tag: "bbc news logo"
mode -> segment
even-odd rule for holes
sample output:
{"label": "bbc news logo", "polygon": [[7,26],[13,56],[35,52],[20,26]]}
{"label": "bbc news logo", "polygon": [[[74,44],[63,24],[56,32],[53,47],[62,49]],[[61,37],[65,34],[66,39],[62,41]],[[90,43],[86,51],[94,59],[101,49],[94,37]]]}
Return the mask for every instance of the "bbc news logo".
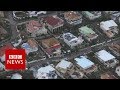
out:
{"label": "bbc news logo", "polygon": [[26,63],[25,65],[26,56],[25,51],[24,49],[8,49],[10,50],[6,50],[5,55],[5,69],[8,70],[25,70],[26,66],[25,67]]}

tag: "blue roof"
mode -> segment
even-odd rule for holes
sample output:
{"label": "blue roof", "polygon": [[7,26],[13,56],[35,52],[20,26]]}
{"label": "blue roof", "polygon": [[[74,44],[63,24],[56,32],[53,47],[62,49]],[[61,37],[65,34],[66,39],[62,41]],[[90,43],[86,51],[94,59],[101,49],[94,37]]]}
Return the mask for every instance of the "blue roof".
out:
{"label": "blue roof", "polygon": [[75,60],[76,60],[78,65],[85,69],[90,67],[95,64],[84,56],[80,56],[80,58],[75,58]]}
{"label": "blue roof", "polygon": [[31,46],[27,43],[23,43],[25,44],[22,44],[22,48],[29,49],[30,47]]}

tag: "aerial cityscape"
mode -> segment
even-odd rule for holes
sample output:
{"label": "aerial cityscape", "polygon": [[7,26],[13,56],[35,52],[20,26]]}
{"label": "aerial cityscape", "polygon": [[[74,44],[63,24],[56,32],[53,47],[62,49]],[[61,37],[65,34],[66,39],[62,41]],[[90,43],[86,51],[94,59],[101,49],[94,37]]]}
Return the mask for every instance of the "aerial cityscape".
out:
{"label": "aerial cityscape", "polygon": [[[0,11],[0,79],[120,79],[120,11]],[[26,54],[26,70],[5,70],[5,51],[8,49],[24,49]]]}

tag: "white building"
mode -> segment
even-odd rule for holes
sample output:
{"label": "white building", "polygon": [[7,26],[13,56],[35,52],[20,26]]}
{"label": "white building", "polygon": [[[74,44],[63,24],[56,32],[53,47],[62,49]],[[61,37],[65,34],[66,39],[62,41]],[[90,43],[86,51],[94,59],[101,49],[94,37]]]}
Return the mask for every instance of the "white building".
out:
{"label": "white building", "polygon": [[64,74],[68,71],[67,70],[71,69],[73,65],[71,62],[64,60],[63,60],[57,64],[56,69],[60,72]]}
{"label": "white building", "polygon": [[77,37],[70,33],[64,33],[63,35],[63,39],[64,41],[69,47],[74,48],[76,46],[80,45],[83,41],[82,37]]}
{"label": "white building", "polygon": [[101,17],[101,12],[99,11],[84,11],[82,12],[85,17],[91,20],[97,19],[97,18]]}
{"label": "white building", "polygon": [[99,61],[105,65],[107,67],[113,67],[117,64],[119,63],[117,59],[111,54],[105,50],[102,50],[95,53],[95,54]]}
{"label": "white building", "polygon": [[29,15],[29,17],[37,17],[39,15],[48,13],[45,11],[28,11]]}
{"label": "white building", "polygon": [[90,73],[97,70],[97,68],[95,64],[86,57],[85,56],[81,56],[74,59],[75,60],[78,67],[82,70],[84,71],[82,72],[89,73]]}
{"label": "white building", "polygon": [[12,75],[11,79],[22,79],[22,76],[18,73],[16,73]]}
{"label": "white building", "polygon": [[114,36],[116,34],[118,34],[118,29],[119,31],[118,26],[113,20],[107,20],[109,21],[104,21],[100,22],[100,27],[106,35],[110,38]]}
{"label": "white building", "polygon": [[118,66],[115,71],[116,72],[119,77],[120,75],[120,66]]}
{"label": "white building", "polygon": [[37,70],[37,72],[33,72],[34,77],[37,79],[57,79],[57,75],[55,70],[51,65],[47,65],[49,66],[42,67]]}

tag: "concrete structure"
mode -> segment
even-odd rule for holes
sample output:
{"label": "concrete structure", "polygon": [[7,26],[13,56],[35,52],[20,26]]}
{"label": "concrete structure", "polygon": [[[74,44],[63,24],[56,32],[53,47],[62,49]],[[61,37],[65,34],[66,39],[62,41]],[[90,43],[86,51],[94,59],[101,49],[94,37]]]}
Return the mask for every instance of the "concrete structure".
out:
{"label": "concrete structure", "polygon": [[0,48],[0,56],[1,62],[4,62],[5,60],[5,51],[8,49],[14,49],[14,47],[9,43]]}
{"label": "concrete structure", "polygon": [[84,27],[79,28],[79,31],[84,37],[85,38],[89,41],[91,41],[97,38],[98,36],[92,29],[87,26],[82,26]]}
{"label": "concrete structure", "polygon": [[113,20],[107,20],[109,21],[104,21],[100,22],[100,27],[106,35],[110,38],[114,37],[116,33],[117,35],[118,33],[118,29],[119,31],[118,26]]}
{"label": "concrete structure", "polygon": [[29,16],[28,12],[22,11],[13,11],[13,18],[16,20],[20,20],[28,18]]}
{"label": "concrete structure", "polygon": [[37,43],[35,39],[28,39],[28,41],[27,42],[22,44],[21,46],[24,50],[25,49],[27,56],[30,52],[34,52],[38,51],[38,47]]}
{"label": "concrete structure", "polygon": [[73,11],[69,11],[64,13],[64,17],[68,24],[69,23],[71,25],[76,25],[82,23],[82,16],[79,12]]}
{"label": "concrete structure", "polygon": [[74,59],[75,60],[77,65],[80,69],[81,70],[85,73],[89,73],[94,72],[97,70],[97,66],[85,56],[81,56]]}
{"label": "concrete structure", "polygon": [[73,64],[71,62],[64,60],[63,60],[56,65],[56,69],[63,74],[66,74],[69,69],[69,71],[72,70],[73,66]]}
{"label": "concrete structure", "polygon": [[22,76],[18,73],[16,73],[12,75],[11,79],[22,79]]}
{"label": "concrete structure", "polygon": [[95,53],[95,54],[99,61],[105,65],[107,67],[113,67],[117,64],[119,63],[117,59],[111,54],[105,50],[101,50]]}
{"label": "concrete structure", "polygon": [[83,15],[90,20],[93,20],[98,18],[101,17],[101,12],[99,11],[82,11]]}
{"label": "concrete structure", "polygon": [[44,24],[39,23],[39,21],[34,20],[30,20],[32,21],[28,21],[26,24],[26,27],[27,31],[31,34],[31,36],[35,37],[39,35],[46,34],[47,34],[47,30],[44,25]]}
{"label": "concrete structure", "polygon": [[64,33],[63,35],[63,39],[66,44],[72,49],[76,46],[80,45],[84,40],[83,41],[82,37],[77,37],[70,33]]}
{"label": "concrete structure", "polygon": [[45,51],[49,58],[50,57],[56,57],[61,55],[61,47],[60,42],[56,39],[52,37],[52,38],[45,39],[41,40],[42,46],[43,47]]}
{"label": "concrete structure", "polygon": [[44,17],[40,20],[44,23],[45,23],[48,28],[52,33],[61,32],[61,28],[63,27],[64,23],[64,21],[60,18],[56,16],[58,15],[55,15],[51,16]]}
{"label": "concrete structure", "polygon": [[48,65],[49,66],[42,67],[37,70],[37,72],[33,72],[34,77],[37,79],[57,79],[57,75],[55,70],[52,66]]}

